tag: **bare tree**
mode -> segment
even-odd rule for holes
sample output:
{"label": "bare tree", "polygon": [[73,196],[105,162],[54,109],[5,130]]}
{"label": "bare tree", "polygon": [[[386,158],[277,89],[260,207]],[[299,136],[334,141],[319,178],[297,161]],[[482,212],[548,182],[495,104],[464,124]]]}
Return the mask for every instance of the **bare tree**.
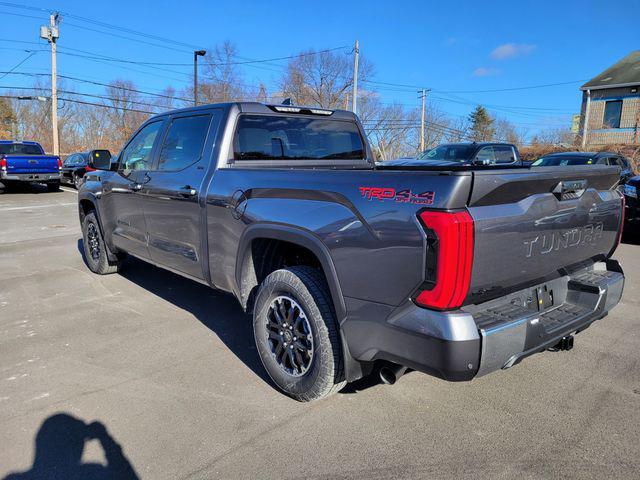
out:
{"label": "bare tree", "polygon": [[532,139],[531,143],[534,144],[561,145],[566,145],[568,146],[573,145],[575,138],[575,134],[568,129],[564,128],[547,128],[536,133]]}
{"label": "bare tree", "polygon": [[202,78],[199,78],[199,98],[205,103],[210,103],[236,101],[244,99],[246,94],[242,84],[242,77],[239,69],[236,46],[230,40],[225,42],[210,49],[204,57],[205,61]]}
{"label": "bare tree", "polygon": [[506,142],[521,146],[525,143],[527,133],[526,129],[517,128],[514,124],[503,118],[496,118],[494,121],[494,126],[495,130],[494,139],[498,141]]}
{"label": "bare tree", "polygon": [[376,158],[383,161],[404,156],[412,156],[416,154],[419,143],[419,115],[417,109],[407,111],[401,104],[383,105],[376,96],[370,94],[363,97],[360,102],[360,117],[365,127],[366,132]]}
{"label": "bare tree", "polygon": [[[281,93],[284,97],[289,97],[293,100],[294,104],[315,106],[331,109],[344,108],[347,96],[351,94],[353,83],[353,57],[349,54],[328,51],[320,52],[313,50],[307,50],[289,61],[286,71],[280,83]],[[367,60],[360,57],[359,66],[359,81],[366,82],[373,72],[372,66]]]}
{"label": "bare tree", "polygon": [[6,98],[0,98],[0,139],[10,139],[13,137],[16,126],[17,118],[13,106],[10,101]]}
{"label": "bare tree", "polygon": [[461,142],[469,139],[469,131],[470,127],[468,119],[464,117],[455,117],[449,124],[449,129],[445,138],[446,141],[451,142]]}
{"label": "bare tree", "polygon": [[141,105],[144,103],[139,93],[137,93],[133,82],[125,80],[115,80],[108,85],[107,90],[107,99],[104,104],[108,107],[107,113],[108,128],[112,139],[111,144],[121,146],[132,134],[149,116],[148,112],[152,112],[151,107]]}

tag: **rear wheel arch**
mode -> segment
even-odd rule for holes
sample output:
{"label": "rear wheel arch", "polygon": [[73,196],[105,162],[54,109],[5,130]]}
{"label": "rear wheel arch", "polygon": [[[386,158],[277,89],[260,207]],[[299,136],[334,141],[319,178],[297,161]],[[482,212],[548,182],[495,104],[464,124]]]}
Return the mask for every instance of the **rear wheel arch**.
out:
{"label": "rear wheel arch", "polygon": [[[328,285],[336,317],[339,323],[346,317],[346,308],[334,265],[328,250],[321,240],[308,231],[293,227],[278,225],[253,225],[248,228],[239,243],[236,267],[236,275],[237,295],[243,307],[251,312],[252,307],[252,296],[260,282],[271,272],[284,267],[298,265],[305,265],[315,267],[322,272]],[[304,261],[292,262],[295,257]]]}

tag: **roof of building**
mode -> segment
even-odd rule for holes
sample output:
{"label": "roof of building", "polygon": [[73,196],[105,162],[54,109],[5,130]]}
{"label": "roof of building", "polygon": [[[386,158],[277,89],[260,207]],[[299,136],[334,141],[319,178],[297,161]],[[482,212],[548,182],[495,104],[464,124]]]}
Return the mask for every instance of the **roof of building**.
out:
{"label": "roof of building", "polygon": [[619,86],[625,86],[640,85],[640,49],[632,52],[612,66],[583,85],[580,89],[582,90],[607,88]]}

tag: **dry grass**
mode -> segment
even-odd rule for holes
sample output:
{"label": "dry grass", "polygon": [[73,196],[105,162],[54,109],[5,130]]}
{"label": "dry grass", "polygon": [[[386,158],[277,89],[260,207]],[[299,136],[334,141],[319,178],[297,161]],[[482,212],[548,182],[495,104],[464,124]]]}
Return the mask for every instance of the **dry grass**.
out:
{"label": "dry grass", "polygon": [[[610,145],[602,145],[595,147],[589,147],[586,151],[598,152],[603,151],[614,152],[622,155],[631,161],[634,166],[634,172],[640,173],[640,145],[630,145],[612,144]],[[519,149],[523,160],[528,161],[533,161],[542,156],[552,153],[581,150],[579,148],[561,147],[549,144],[540,144],[536,145],[526,146]]]}

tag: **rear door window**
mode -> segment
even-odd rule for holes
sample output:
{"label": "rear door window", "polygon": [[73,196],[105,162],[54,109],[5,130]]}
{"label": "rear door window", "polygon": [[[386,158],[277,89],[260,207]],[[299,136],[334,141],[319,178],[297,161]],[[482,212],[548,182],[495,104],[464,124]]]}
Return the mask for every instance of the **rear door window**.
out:
{"label": "rear door window", "polygon": [[482,162],[486,162],[491,164],[496,163],[496,159],[493,148],[492,146],[485,146],[480,149],[476,155],[475,159]]}
{"label": "rear door window", "polygon": [[207,134],[209,127],[211,115],[201,115],[175,118],[172,122],[165,137],[160,154],[157,169],[165,171],[176,171],[181,170],[197,162],[201,157]]}
{"label": "rear door window", "polygon": [[363,160],[366,154],[363,141],[356,123],[348,121],[302,117],[293,117],[262,115],[240,115],[234,138],[234,159],[238,161],[251,160]]}
{"label": "rear door window", "polygon": [[494,145],[493,148],[495,155],[496,163],[505,164],[516,162],[515,153],[512,147],[504,145]]}

